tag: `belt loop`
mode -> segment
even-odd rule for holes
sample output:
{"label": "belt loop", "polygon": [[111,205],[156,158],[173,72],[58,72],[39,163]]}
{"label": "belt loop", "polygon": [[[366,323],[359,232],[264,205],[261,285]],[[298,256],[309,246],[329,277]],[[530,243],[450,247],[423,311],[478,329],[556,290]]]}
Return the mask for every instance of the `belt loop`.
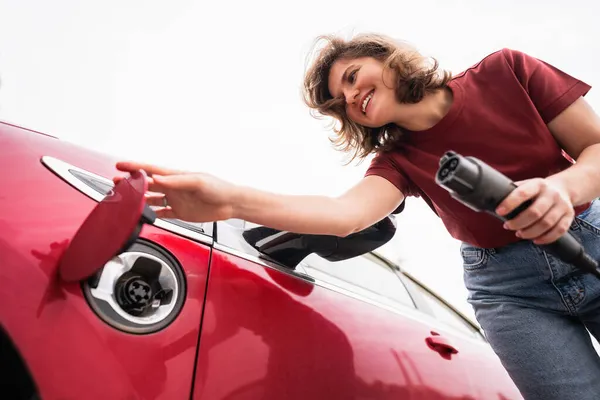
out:
{"label": "belt loop", "polygon": [[577,217],[575,217],[572,222],[570,228],[572,230],[579,230],[580,226],[579,221],[578,222]]}

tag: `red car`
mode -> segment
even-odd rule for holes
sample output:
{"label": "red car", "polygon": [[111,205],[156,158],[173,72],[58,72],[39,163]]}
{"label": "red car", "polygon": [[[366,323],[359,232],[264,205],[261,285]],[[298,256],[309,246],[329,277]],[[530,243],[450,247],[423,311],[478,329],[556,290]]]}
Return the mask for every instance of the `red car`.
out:
{"label": "red car", "polygon": [[145,176],[142,170],[113,185],[116,160],[47,135],[0,122],[1,181],[0,198],[0,399],[181,399],[515,399],[522,398],[478,328],[398,266],[372,252],[394,235],[393,215],[362,232],[343,238],[281,232],[236,220],[203,224],[156,219],[151,208],[144,204]]}

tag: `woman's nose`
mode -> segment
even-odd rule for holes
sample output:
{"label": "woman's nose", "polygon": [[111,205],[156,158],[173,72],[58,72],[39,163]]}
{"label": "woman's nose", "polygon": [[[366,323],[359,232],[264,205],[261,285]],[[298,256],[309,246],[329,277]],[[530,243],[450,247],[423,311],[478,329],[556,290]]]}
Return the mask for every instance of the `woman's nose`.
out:
{"label": "woman's nose", "polygon": [[354,89],[350,89],[352,90],[347,90],[345,94],[346,102],[349,104],[354,104],[356,101],[358,97],[359,93],[359,91]]}

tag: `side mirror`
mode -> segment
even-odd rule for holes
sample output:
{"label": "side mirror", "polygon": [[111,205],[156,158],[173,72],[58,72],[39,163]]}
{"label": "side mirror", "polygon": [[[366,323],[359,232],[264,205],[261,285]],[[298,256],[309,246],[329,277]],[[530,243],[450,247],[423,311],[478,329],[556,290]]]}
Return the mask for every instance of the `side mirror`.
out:
{"label": "side mirror", "polygon": [[373,251],[388,242],[394,235],[396,231],[396,222],[392,215],[361,231],[344,237],[339,237],[331,235],[319,235],[301,234],[279,230],[263,226],[250,229],[243,232],[243,236],[247,243],[264,255],[292,269],[296,267],[304,258],[313,253],[330,261],[339,261],[355,257]]}

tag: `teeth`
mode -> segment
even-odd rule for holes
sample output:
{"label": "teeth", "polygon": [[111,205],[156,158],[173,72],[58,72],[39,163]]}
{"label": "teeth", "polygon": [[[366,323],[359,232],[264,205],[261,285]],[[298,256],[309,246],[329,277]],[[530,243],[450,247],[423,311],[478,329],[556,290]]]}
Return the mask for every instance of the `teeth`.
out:
{"label": "teeth", "polygon": [[374,92],[371,92],[365,99],[363,102],[362,107],[362,112],[365,113],[366,108],[370,100],[373,96]]}

